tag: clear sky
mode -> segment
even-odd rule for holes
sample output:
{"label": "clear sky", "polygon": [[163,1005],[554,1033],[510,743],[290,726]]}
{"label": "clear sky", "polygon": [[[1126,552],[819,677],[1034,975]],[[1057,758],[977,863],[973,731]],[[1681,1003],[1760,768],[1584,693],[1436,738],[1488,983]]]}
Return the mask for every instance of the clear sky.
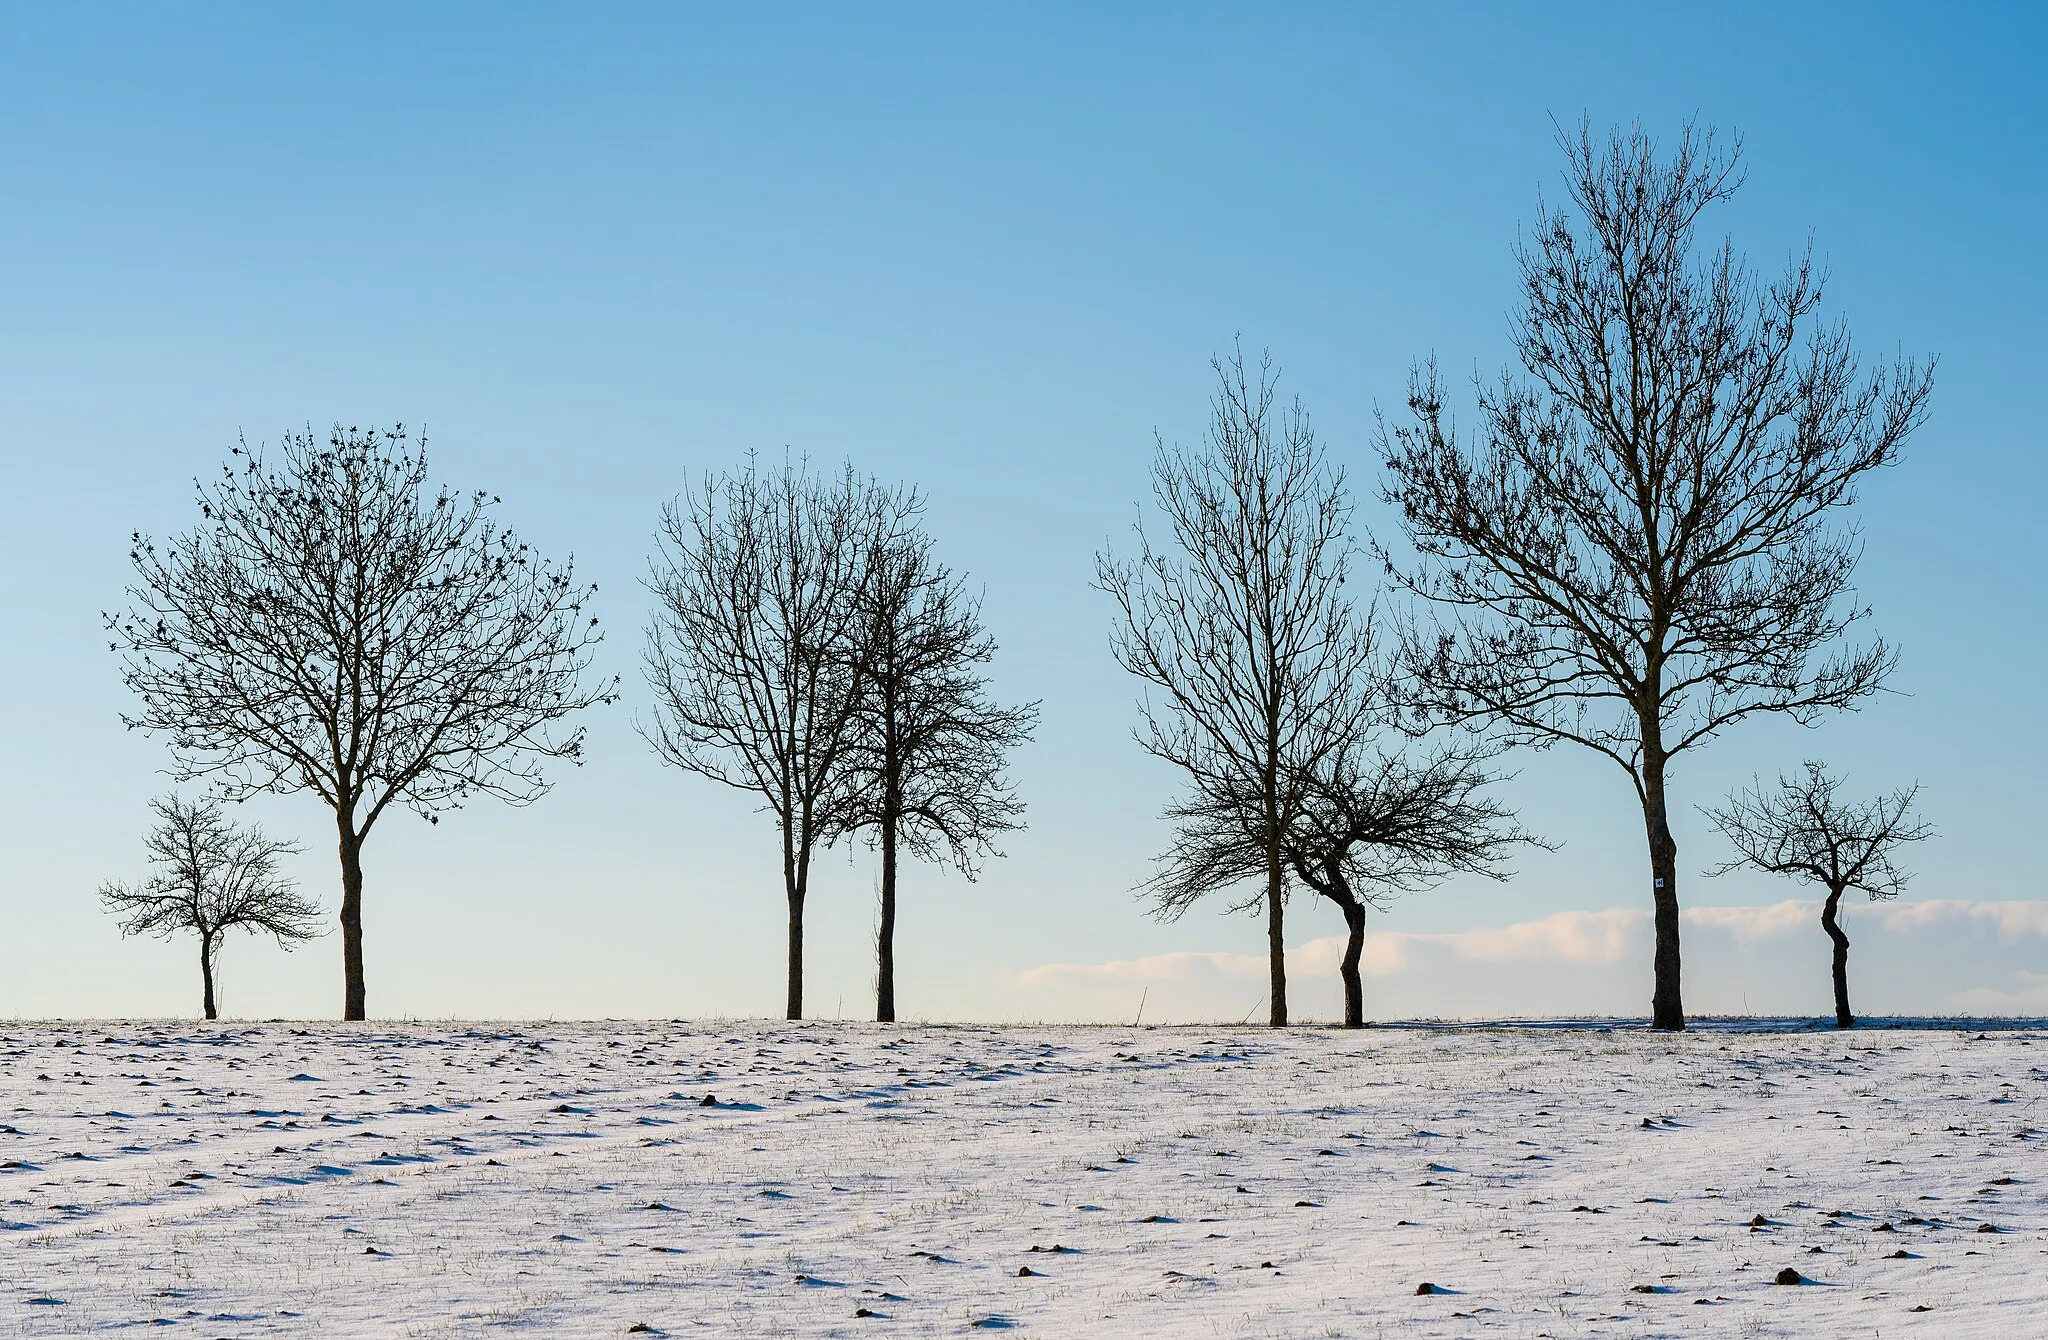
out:
{"label": "clear sky", "polygon": [[[1559,175],[1552,120],[1642,121],[1667,138],[1691,115],[1745,137],[1750,184],[1713,222],[1767,269],[1811,235],[1832,273],[1831,304],[1870,354],[1939,354],[1932,420],[1865,496],[1862,592],[1905,657],[1891,696],[1817,729],[1739,726],[1675,777],[1687,902],[1760,908],[1797,891],[1759,879],[1689,877],[1725,854],[1691,805],[1817,754],[1872,790],[1920,779],[1941,838],[1913,853],[1917,900],[2041,900],[2042,505],[2048,26],[2035,6],[1119,6],[205,6],[0,6],[0,878],[0,1015],[189,1012],[198,988],[188,945],[122,942],[91,896],[102,879],[140,875],[140,834],[167,755],[118,724],[125,701],[99,619],[122,600],[128,533],[191,526],[192,486],[236,442],[334,422],[423,425],[440,479],[501,494],[505,520],[600,584],[604,668],[627,676],[625,701],[591,714],[589,760],[530,810],[479,804],[433,827],[399,814],[378,829],[364,859],[371,1013],[433,1015],[758,1015],[780,1005],[782,911],[772,823],[740,796],[659,766],[634,732],[644,569],[660,504],[695,474],[783,448],[922,486],[944,555],[985,584],[1003,694],[1044,700],[1042,731],[1015,766],[1031,825],[978,884],[923,870],[906,879],[898,988],[906,1018],[1118,1016],[1145,989],[1098,965],[1259,950],[1257,924],[1216,914],[1159,926],[1136,900],[1175,780],[1129,741],[1134,691],[1107,656],[1108,602],[1088,587],[1094,549],[1128,534],[1156,431],[1189,442],[1201,432],[1210,355],[1236,337],[1269,348],[1368,498],[1375,408],[1398,409],[1410,361],[1434,352],[1451,372],[1498,367],[1514,292],[1513,241]],[[1508,794],[1561,851],[1527,856],[1507,886],[1451,885],[1390,910],[1376,932],[1463,936],[1644,902],[1641,824],[1619,769],[1562,752],[1524,757]],[[812,1008],[857,1015],[869,1005],[874,861],[864,849],[825,856],[813,908]],[[291,955],[239,942],[226,951],[226,1008],[253,1015],[330,1015],[339,1008],[338,936]],[[1892,1009],[1956,1008],[1983,974],[1972,939],[1925,934],[1884,982]],[[1477,965],[1417,1009],[1646,1008],[1647,961],[1625,957],[1609,998],[1562,1003]],[[299,795],[242,811],[308,845],[295,871],[333,905],[332,821]],[[2010,1004],[2048,990],[2048,935],[2020,917],[1991,984]],[[1251,1013],[1262,987],[1229,978],[1189,1012]],[[1700,971],[1688,1003],[1736,1009],[1735,989]],[[1300,904],[1297,941],[1335,934],[1337,918]],[[1569,952],[1530,978],[1577,973]]]}

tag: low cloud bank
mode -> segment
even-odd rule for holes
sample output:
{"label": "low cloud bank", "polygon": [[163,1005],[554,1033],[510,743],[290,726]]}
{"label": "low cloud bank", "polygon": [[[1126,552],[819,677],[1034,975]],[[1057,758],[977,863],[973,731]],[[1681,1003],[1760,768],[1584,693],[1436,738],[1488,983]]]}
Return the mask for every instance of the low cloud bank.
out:
{"label": "low cloud bank", "polygon": [[[1525,923],[1447,933],[1368,932],[1363,958],[1368,1017],[1389,1018],[1572,1014],[1645,1015],[1650,995],[1651,919],[1647,908],[1562,912]],[[1851,1000],[1859,1014],[2048,1014],[2048,901],[1932,901],[1852,906],[1843,919],[1851,939]],[[1701,1014],[1831,1015],[1830,945],[1818,924],[1818,901],[1790,900],[1762,907],[1699,907],[1683,911],[1686,1007]],[[1146,1022],[1263,1019],[1267,967],[1263,954],[1180,951],[1106,963],[1041,965],[1019,973],[1015,984],[1028,1012],[1049,1018],[1131,1021],[1142,1003]],[[1344,940],[1329,936],[1294,945],[1288,955],[1291,1006],[1300,1018],[1334,1018],[1342,1012],[1337,972]]]}

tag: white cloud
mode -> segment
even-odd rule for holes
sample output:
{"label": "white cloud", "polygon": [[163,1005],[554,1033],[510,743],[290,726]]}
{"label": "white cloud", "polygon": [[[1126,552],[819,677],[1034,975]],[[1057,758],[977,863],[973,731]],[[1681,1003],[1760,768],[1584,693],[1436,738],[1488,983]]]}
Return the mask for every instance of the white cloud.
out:
{"label": "white cloud", "polygon": [[1266,960],[1234,953],[1178,951],[1160,955],[1095,964],[1047,964],[1026,970],[1018,976],[1023,985],[1060,988],[1113,984],[1197,981],[1217,976],[1259,978],[1266,970]]}
{"label": "white cloud", "polygon": [[1681,910],[1681,925],[1724,930],[1742,942],[1747,943],[1782,935],[1808,933],[1818,921],[1821,902],[1795,899],[1760,907],[1699,907]]}
{"label": "white cloud", "polygon": [[[1523,923],[1446,933],[1369,932],[1361,965],[1368,982],[1368,1013],[1378,1017],[1645,1013],[1650,989],[1651,920],[1647,908],[1562,912]],[[2033,1013],[2048,1010],[2048,978],[2037,971],[2048,934],[2048,901],[1931,900],[1919,903],[1857,904],[1844,913],[1852,938],[1851,995],[1864,1013]],[[1831,1011],[1829,944],[1818,925],[1819,901],[1791,900],[1756,907],[1698,907],[1684,911],[1687,1006],[1696,1013],[1818,1014]],[[1108,963],[1042,965],[1018,975],[1017,985],[1051,1017],[1124,1019],[1142,1002],[1147,1019],[1231,1019],[1262,1012],[1266,959],[1257,953],[1180,951]],[[1345,942],[1335,935],[1304,942],[1289,949],[1290,993],[1303,1017],[1332,1017],[1337,1011],[1337,969]]]}
{"label": "white cloud", "polygon": [[1607,964],[1619,961],[1626,954],[1629,940],[1648,923],[1648,914],[1632,910],[1612,909],[1594,912],[1561,912],[1540,920],[1491,929],[1415,938],[1439,943],[1459,958],[1482,961],[1545,960],[1576,964]]}
{"label": "white cloud", "polygon": [[1888,930],[1904,932],[1950,921],[1965,920],[1981,923],[2004,936],[2048,937],[2048,901],[1990,901],[1931,900],[1923,902],[1880,903],[1873,909]]}
{"label": "white cloud", "polygon": [[2048,974],[2022,971],[2015,974],[2019,984],[2009,990],[1998,990],[1988,987],[1977,987],[1956,993],[1944,1000],[1944,1012],[1987,1015],[2048,1013]]}

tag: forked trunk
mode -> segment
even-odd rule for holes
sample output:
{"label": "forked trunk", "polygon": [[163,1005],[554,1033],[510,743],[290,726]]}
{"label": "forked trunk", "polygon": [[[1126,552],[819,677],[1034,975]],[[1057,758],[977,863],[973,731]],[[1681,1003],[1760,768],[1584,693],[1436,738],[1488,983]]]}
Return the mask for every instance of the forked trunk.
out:
{"label": "forked trunk", "polygon": [[876,1016],[877,1022],[892,1023],[896,1020],[894,972],[895,965],[893,944],[896,916],[897,859],[896,840],[897,819],[894,813],[885,810],[880,823],[881,867],[881,902],[877,946],[877,995]]}
{"label": "forked trunk", "polygon": [[1683,1031],[1686,1026],[1681,993],[1680,923],[1676,871],[1676,843],[1669,825],[1665,794],[1662,756],[1646,750],[1643,781],[1643,803],[1653,880],[1654,935],[1654,985],[1651,1026],[1658,1030]]}
{"label": "forked trunk", "polygon": [[342,873],[343,893],[340,915],[344,961],[345,994],[343,1021],[362,1021],[366,1019],[366,996],[363,955],[361,908],[363,877],[360,859],[361,837],[353,828],[352,815],[339,814],[339,853]]}
{"label": "forked trunk", "polygon": [[1347,946],[1340,965],[1345,999],[1344,1027],[1349,1028],[1364,1027],[1362,982],[1360,969],[1365,933],[1365,907],[1354,900],[1340,905],[1345,916],[1348,932]]}
{"label": "forked trunk", "polygon": [[1843,888],[1831,888],[1824,904],[1821,919],[1823,927],[1832,942],[1832,961],[1836,1019],[1837,1028],[1850,1028],[1855,1026],[1856,1021],[1850,1007],[1847,976],[1847,964],[1850,941],[1840,924],[1838,917],[1839,904],[1844,892]]}
{"label": "forked trunk", "polygon": [[203,986],[203,1013],[206,1020],[212,1021],[218,1019],[214,972],[214,946],[211,936],[202,933],[200,940],[200,962]]}

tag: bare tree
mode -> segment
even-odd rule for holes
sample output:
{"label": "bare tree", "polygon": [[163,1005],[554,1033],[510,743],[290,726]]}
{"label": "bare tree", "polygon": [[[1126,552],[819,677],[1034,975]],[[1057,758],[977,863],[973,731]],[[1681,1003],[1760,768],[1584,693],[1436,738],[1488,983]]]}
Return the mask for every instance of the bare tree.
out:
{"label": "bare tree", "polygon": [[1364,941],[1366,908],[1383,906],[1393,895],[1430,888],[1458,872],[1498,880],[1507,876],[1501,866],[1511,845],[1538,841],[1512,825],[1513,811],[1479,791],[1494,780],[1473,752],[1444,747],[1418,764],[1401,752],[1360,754],[1349,750],[1336,753],[1307,788],[1308,799],[1288,837],[1288,858],[1301,882],[1338,906],[1346,920],[1348,939],[1340,970],[1345,992],[1345,1026],[1363,1025],[1363,993],[1359,967]]}
{"label": "bare tree", "polygon": [[277,857],[299,852],[295,843],[269,839],[257,826],[240,830],[224,817],[216,801],[188,803],[173,795],[151,803],[161,822],[145,836],[145,846],[157,871],[140,884],[108,883],[98,893],[107,910],[122,917],[122,935],[153,935],[166,939],[185,929],[198,934],[205,1019],[218,1019],[216,987],[219,948],[226,933],[238,927],[252,934],[269,932],[283,948],[315,936],[321,909],[298,894],[295,884],[276,870]]}
{"label": "bare tree", "polygon": [[993,839],[1018,827],[1023,808],[1004,776],[1007,753],[1029,739],[1037,717],[1037,703],[1007,709],[991,700],[983,668],[993,659],[995,645],[982,624],[979,602],[960,578],[936,561],[929,536],[918,528],[880,537],[884,545],[869,556],[854,645],[863,692],[840,790],[832,803],[832,836],[872,829],[881,857],[876,1019],[895,1021],[895,946],[899,844],[921,860],[948,860],[971,881],[981,860],[997,853]]}
{"label": "bare tree", "polygon": [[1837,646],[1868,610],[1853,602],[1852,578],[1860,550],[1853,528],[1830,528],[1866,473],[1892,463],[1929,404],[1932,366],[1905,362],[1861,374],[1844,326],[1815,324],[1824,285],[1807,248],[1776,282],[1759,282],[1727,245],[1697,246],[1701,215],[1738,188],[1739,144],[1723,153],[1711,134],[1688,125],[1668,159],[1639,127],[1597,146],[1583,121],[1575,137],[1560,136],[1572,211],[1540,212],[1533,242],[1519,251],[1525,301],[1512,333],[1522,370],[1476,386],[1480,428],[1461,440],[1448,419],[1435,367],[1418,369],[1410,386],[1413,423],[1383,436],[1388,500],[1399,507],[1422,565],[1396,577],[1440,605],[1444,625],[1407,636],[1407,667],[1428,690],[1419,705],[1440,718],[1493,724],[1510,742],[1581,744],[1620,765],[1633,781],[1647,830],[1656,935],[1653,1027],[1683,1029],[1676,852],[1665,791],[1671,761],[1737,721],[1769,712],[1810,724],[1824,709],[1849,707],[1877,689],[1896,659],[1884,642]]}
{"label": "bare tree", "polygon": [[[1144,700],[1139,743],[1183,771],[1198,805],[1207,796],[1245,797],[1243,839],[1258,851],[1263,890],[1243,907],[1262,906],[1266,913],[1272,1026],[1288,1023],[1283,931],[1287,865],[1283,839],[1304,800],[1295,779],[1313,774],[1331,748],[1353,730],[1345,714],[1366,710],[1351,682],[1372,672],[1371,626],[1344,588],[1350,569],[1350,505],[1341,470],[1327,462],[1298,401],[1282,412],[1275,407],[1275,375],[1268,357],[1250,371],[1240,351],[1211,363],[1218,378],[1204,452],[1191,453],[1159,443],[1153,469],[1153,495],[1171,533],[1170,545],[1156,548],[1140,522],[1134,561],[1098,555],[1097,583],[1119,606],[1111,647],[1119,663],[1163,698]],[[1183,806],[1168,817],[1187,820]]]}
{"label": "bare tree", "polygon": [[1845,892],[1860,889],[1872,902],[1898,897],[1910,877],[1894,860],[1897,847],[1932,836],[1932,828],[1911,814],[1919,785],[1861,802],[1848,802],[1839,797],[1840,779],[1829,775],[1823,763],[1808,760],[1800,777],[1781,777],[1776,788],[1767,790],[1760,781],[1731,795],[1725,807],[1705,811],[1736,848],[1738,858],[1708,871],[1713,876],[1748,867],[1809,881],[1827,890],[1820,921],[1833,946],[1832,965],[1837,1026],[1850,1029],[1856,1021],[1850,1007],[1847,977],[1849,939],[1839,922],[1839,907]]}
{"label": "bare tree", "polygon": [[[1347,923],[1347,945],[1339,967],[1345,998],[1345,1027],[1363,1027],[1363,989],[1360,969],[1368,908],[1381,908],[1396,895],[1430,888],[1457,872],[1504,879],[1503,862],[1511,845],[1546,845],[1512,825],[1513,811],[1479,792],[1496,779],[1482,768],[1485,747],[1441,747],[1418,762],[1406,749],[1386,750],[1353,740],[1332,750],[1315,775],[1298,779],[1302,800],[1282,843],[1286,861],[1301,884],[1336,905]],[[1257,798],[1213,793],[1177,809],[1177,838],[1152,886],[1163,910],[1175,914],[1207,894],[1260,876],[1259,849],[1246,836],[1257,828]]]}
{"label": "bare tree", "polygon": [[204,524],[161,547],[139,532],[134,538],[129,611],[105,618],[129,688],[143,705],[125,724],[170,735],[181,781],[210,777],[223,798],[310,789],[333,810],[338,832],[346,1021],[367,1017],[362,944],[362,845],[388,807],[400,800],[430,821],[477,793],[524,805],[547,792],[543,760],[582,758],[583,730],[554,730],[571,712],[615,698],[615,680],[592,688],[582,682],[598,632],[584,606],[594,588],[576,585],[571,564],[550,565],[487,517],[496,497],[429,488],[425,449],[404,431],[336,427],[324,443],[309,431],[287,435],[273,457],[240,445],[214,484],[197,488]]}
{"label": "bare tree", "polygon": [[857,479],[849,466],[833,481],[818,480],[797,464],[764,473],[752,459],[741,470],[713,478],[667,505],[648,584],[658,603],[647,633],[644,670],[656,697],[656,715],[640,730],[665,762],[763,797],[779,825],[788,920],[786,1017],[802,1018],[805,908],[812,855],[834,832],[832,802],[843,786],[864,692],[857,652],[872,555],[888,548],[910,523],[920,505],[915,495]]}

